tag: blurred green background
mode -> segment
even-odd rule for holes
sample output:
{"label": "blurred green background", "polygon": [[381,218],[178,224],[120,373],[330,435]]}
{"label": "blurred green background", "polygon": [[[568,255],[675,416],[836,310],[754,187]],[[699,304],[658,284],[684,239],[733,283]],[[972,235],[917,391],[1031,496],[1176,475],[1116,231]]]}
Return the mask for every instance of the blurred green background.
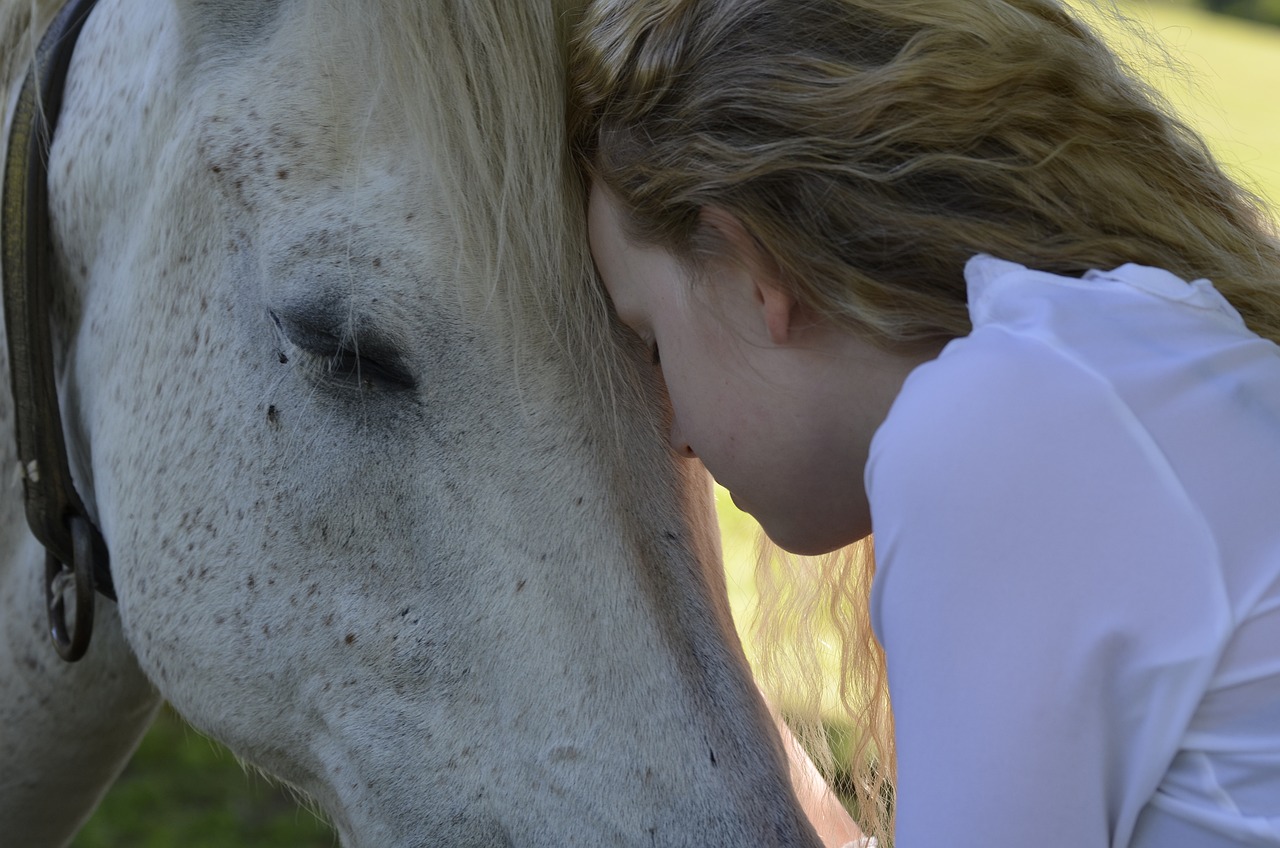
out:
{"label": "blurred green background", "polygon": [[[1158,84],[1194,126],[1199,127],[1224,162],[1245,184],[1280,206],[1280,109],[1276,106],[1280,84],[1280,0],[1171,0],[1115,3],[1132,24],[1102,23],[1138,67]],[[73,845],[77,848],[218,848],[225,846],[307,848],[337,845],[329,828],[295,802],[288,792],[245,770],[223,748],[197,734],[166,708],[115,786]],[[741,627],[746,624],[755,595],[751,569],[756,525],[718,492],[730,596]],[[1209,13],[1207,6],[1218,6],[1232,15]],[[1270,20],[1276,27],[1236,17]]]}

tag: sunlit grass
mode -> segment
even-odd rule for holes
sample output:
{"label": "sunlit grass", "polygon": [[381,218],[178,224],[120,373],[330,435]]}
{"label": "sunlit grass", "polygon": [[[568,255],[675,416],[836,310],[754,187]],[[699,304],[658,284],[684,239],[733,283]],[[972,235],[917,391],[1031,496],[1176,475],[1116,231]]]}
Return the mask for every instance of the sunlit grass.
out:
{"label": "sunlit grass", "polygon": [[[1099,27],[1131,58],[1131,63],[1164,93],[1181,115],[1205,136],[1215,153],[1240,181],[1275,204],[1280,204],[1280,110],[1276,106],[1280,75],[1280,28],[1213,14],[1184,2],[1125,2],[1115,6],[1130,20],[1127,26],[1103,19]],[[1088,0],[1076,0],[1083,7]]]}

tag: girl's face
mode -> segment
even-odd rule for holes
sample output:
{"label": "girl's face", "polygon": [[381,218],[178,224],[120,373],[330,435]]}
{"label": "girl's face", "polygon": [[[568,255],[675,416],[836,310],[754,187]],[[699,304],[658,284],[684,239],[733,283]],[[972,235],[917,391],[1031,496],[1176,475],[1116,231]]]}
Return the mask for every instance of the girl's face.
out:
{"label": "girl's face", "polygon": [[674,411],[669,441],[677,454],[699,458],[743,510],[753,513],[776,544],[797,553],[818,554],[859,539],[871,531],[863,480],[867,445],[908,369],[903,370],[886,398],[877,388],[884,380],[882,354],[846,333],[805,321],[796,303],[771,284],[766,266],[751,260],[722,263],[697,280],[670,252],[632,241],[625,231],[618,203],[607,191],[597,186],[592,189],[589,212],[591,246],[599,271],[620,319],[649,345],[661,370]]}

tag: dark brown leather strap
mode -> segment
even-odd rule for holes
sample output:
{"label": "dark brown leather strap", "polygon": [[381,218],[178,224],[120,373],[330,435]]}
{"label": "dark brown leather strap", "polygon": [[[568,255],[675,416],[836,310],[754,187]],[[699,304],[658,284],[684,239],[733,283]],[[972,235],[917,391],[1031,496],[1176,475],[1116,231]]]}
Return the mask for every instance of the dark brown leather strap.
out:
{"label": "dark brown leather strap", "polygon": [[[10,128],[5,164],[0,234],[2,238],[3,298],[15,411],[16,441],[22,468],[28,522],[35,536],[69,573],[88,569],[94,585],[106,596],[115,599],[105,544],[98,529],[91,523],[71,479],[55,382],[49,308],[55,272],[48,208],[48,155],[60,109],[67,71],[78,34],[97,0],[71,0],[60,11],[39,45],[33,65],[24,82]],[[72,541],[72,521],[86,525],[89,540]],[[93,601],[91,591],[86,599],[77,597],[77,605]],[[87,551],[91,563],[82,561]]]}

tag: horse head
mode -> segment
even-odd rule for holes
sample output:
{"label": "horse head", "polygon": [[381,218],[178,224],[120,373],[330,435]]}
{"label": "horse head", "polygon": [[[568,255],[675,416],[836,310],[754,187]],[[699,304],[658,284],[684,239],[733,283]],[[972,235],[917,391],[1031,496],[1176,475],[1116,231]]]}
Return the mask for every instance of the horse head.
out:
{"label": "horse head", "polygon": [[[244,760],[315,799],[349,846],[815,846],[788,785],[784,758],[739,648],[725,598],[708,478],[666,449],[659,393],[593,282],[582,220],[582,192],[563,150],[563,41],[572,10],[557,2],[227,0],[100,0],[75,50],[49,163],[50,216],[59,280],[53,315],[62,412],[75,484],[109,547],[118,604],[101,601],[95,640],[80,665],[60,664],[45,643],[37,547],[23,529],[16,479],[5,477],[3,529],[0,745],[11,775],[0,800],[0,821],[31,844],[60,844],[86,814],[132,748],[161,698]],[[15,1],[0,13],[17,22],[32,4]]]}

